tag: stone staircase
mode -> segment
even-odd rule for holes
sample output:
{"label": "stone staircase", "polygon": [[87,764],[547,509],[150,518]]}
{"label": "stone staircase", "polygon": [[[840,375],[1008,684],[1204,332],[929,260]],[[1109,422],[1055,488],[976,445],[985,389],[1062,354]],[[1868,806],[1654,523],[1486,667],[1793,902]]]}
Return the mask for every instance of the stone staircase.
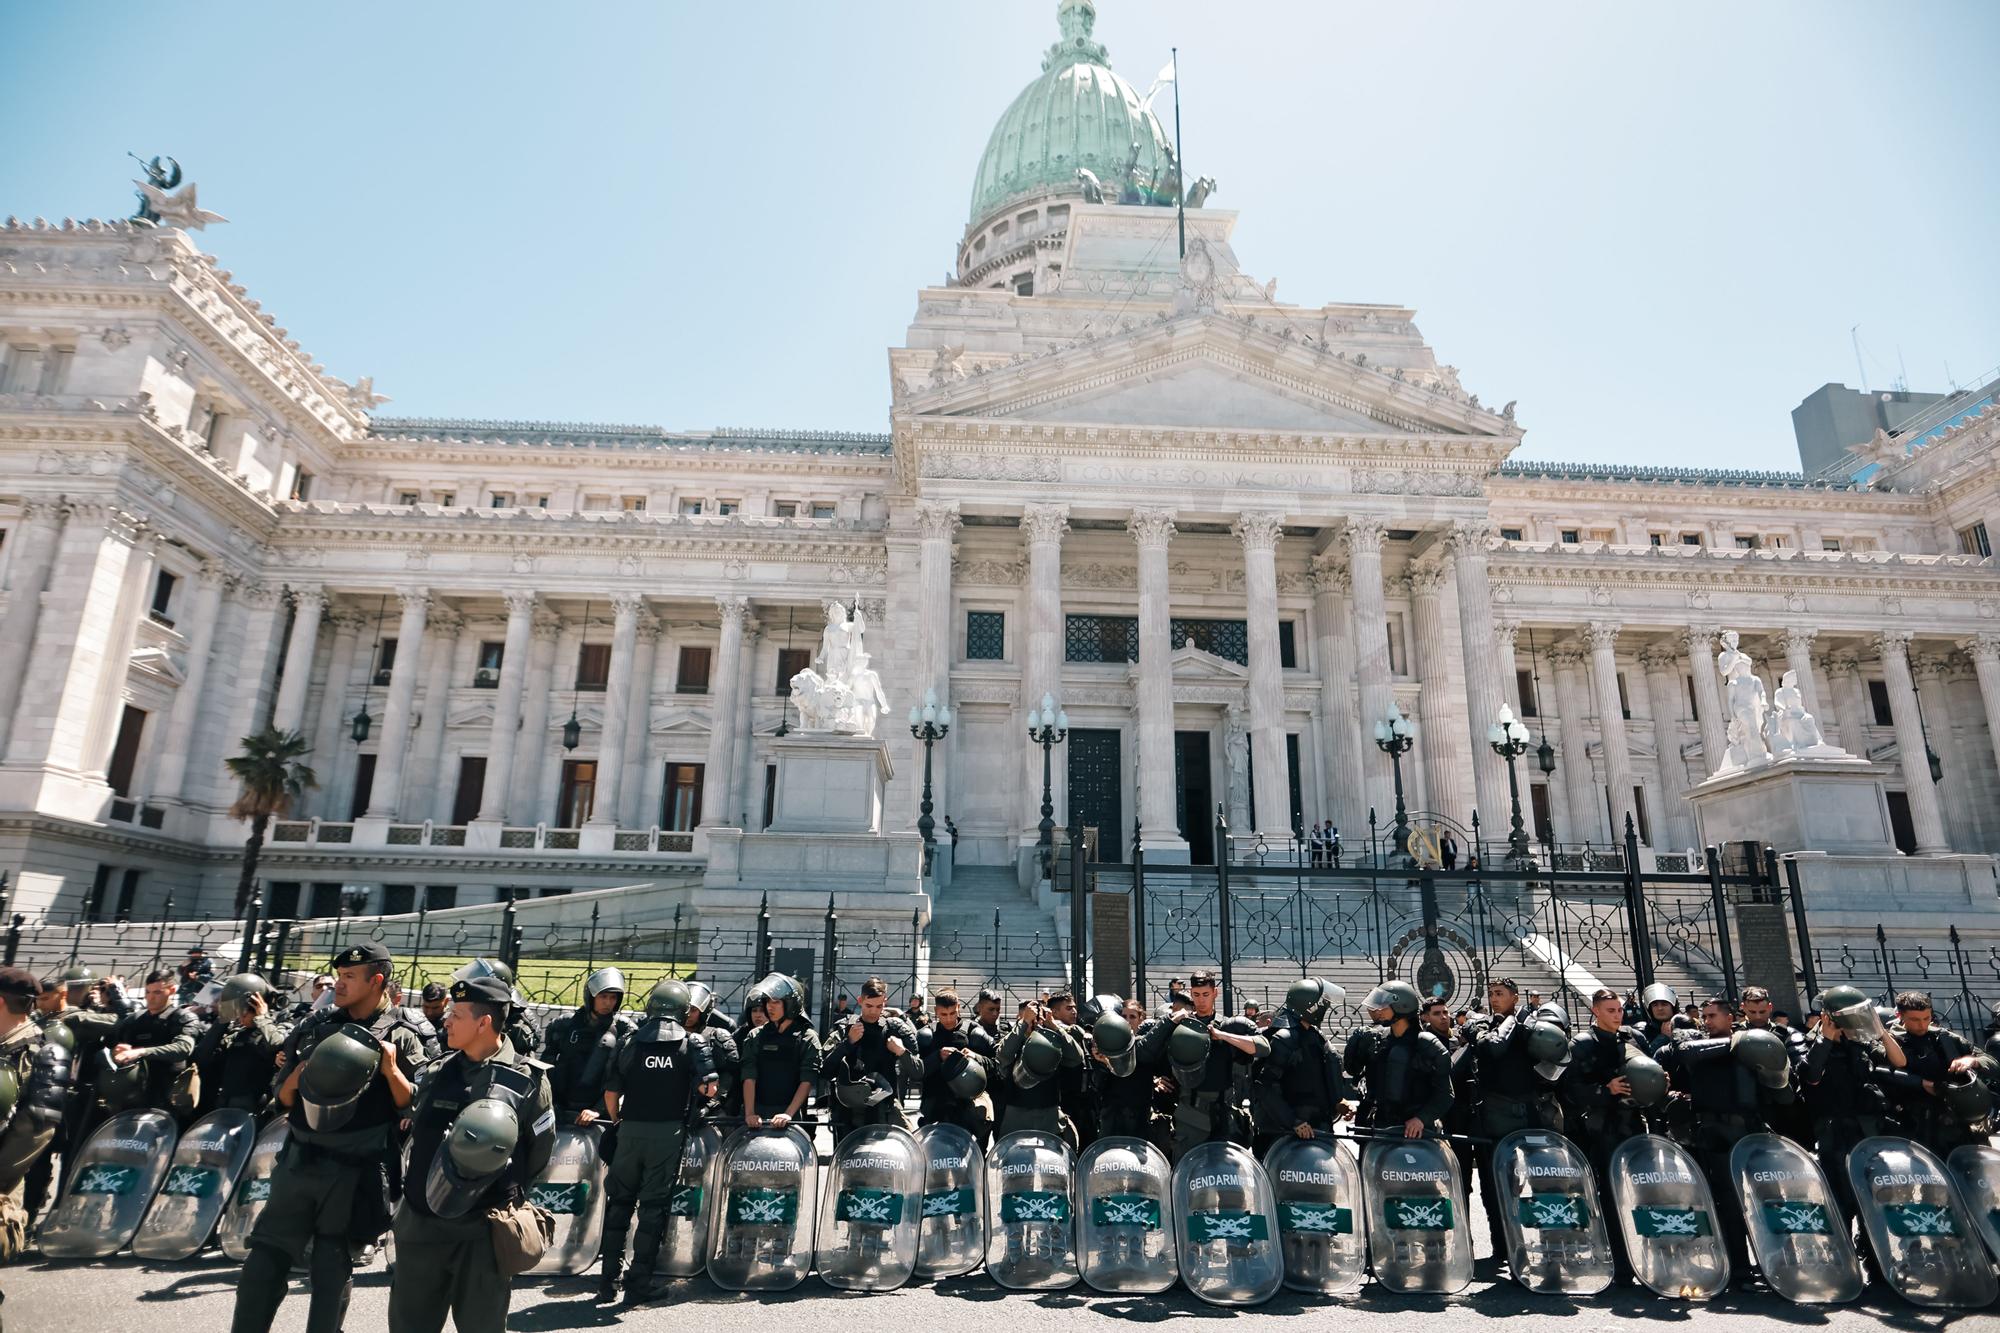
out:
{"label": "stone staircase", "polygon": [[[1021,889],[1013,867],[957,866],[949,887],[934,891],[932,906],[930,984],[933,990],[951,985],[966,1001],[996,974],[1005,980],[1005,989],[1018,997],[1064,987],[1067,967],[1067,933],[1059,930],[1056,917],[1038,902],[1033,891]],[[1000,915],[996,966],[995,911]]]}

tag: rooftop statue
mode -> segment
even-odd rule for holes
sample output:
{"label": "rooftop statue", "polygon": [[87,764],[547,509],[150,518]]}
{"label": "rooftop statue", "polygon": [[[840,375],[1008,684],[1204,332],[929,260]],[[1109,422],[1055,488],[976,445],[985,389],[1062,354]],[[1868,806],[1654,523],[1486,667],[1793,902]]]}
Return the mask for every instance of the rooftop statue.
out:
{"label": "rooftop statue", "polygon": [[134,181],[141,203],[131,220],[155,226],[173,227],[189,230],[201,230],[209,224],[228,221],[223,215],[198,207],[196,185],[190,182],[178,193],[170,193],[183,179],[181,167],[174,158],[157,156],[141,163],[147,179]]}

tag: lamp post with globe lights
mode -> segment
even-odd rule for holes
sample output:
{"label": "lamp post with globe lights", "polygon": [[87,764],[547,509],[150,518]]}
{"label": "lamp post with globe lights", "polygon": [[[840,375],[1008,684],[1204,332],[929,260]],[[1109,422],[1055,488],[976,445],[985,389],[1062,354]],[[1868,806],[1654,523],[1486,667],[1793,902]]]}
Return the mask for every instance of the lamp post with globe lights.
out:
{"label": "lamp post with globe lights", "polygon": [[1415,725],[1401,713],[1400,708],[1392,701],[1389,716],[1377,722],[1375,729],[1375,744],[1391,758],[1394,778],[1395,818],[1392,844],[1399,854],[1407,854],[1410,831],[1400,767],[1400,758],[1414,746]]}
{"label": "lamp post with globe lights", "polygon": [[1045,694],[1038,710],[1031,707],[1028,719],[1028,734],[1031,742],[1040,746],[1043,752],[1043,789],[1040,815],[1038,845],[1044,875],[1052,875],[1053,832],[1054,828],[1052,790],[1052,748],[1066,739],[1068,724],[1066,713],[1058,708],[1052,694]]}
{"label": "lamp post with globe lights", "polygon": [[1492,750],[1506,761],[1510,787],[1511,827],[1508,842],[1510,860],[1519,863],[1529,859],[1529,843],[1524,827],[1515,762],[1529,750],[1531,736],[1526,727],[1514,717],[1511,707],[1503,705],[1495,722],[1488,728],[1487,739]]}
{"label": "lamp post with globe lights", "polygon": [[932,772],[932,747],[947,735],[953,719],[949,707],[939,703],[935,689],[926,689],[923,704],[912,706],[909,715],[910,733],[924,744],[924,775],[918,829],[924,845],[924,871],[929,873],[934,853],[934,834]]}

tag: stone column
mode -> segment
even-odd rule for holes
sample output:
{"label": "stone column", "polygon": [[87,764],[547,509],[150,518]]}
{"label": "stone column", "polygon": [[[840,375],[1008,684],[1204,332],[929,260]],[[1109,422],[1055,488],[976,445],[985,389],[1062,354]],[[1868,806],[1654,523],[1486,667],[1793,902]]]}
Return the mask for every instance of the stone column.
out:
{"label": "stone column", "polygon": [[[1801,691],[1805,710],[1817,718],[1821,717],[1822,709],[1816,677],[1813,668],[1812,651],[1818,632],[1816,627],[1793,627],[1781,631],[1779,640],[1785,659],[1785,669],[1796,673],[1798,686]],[[1773,693],[1783,679],[1770,683]]]}
{"label": "stone column", "polygon": [[735,752],[735,696],[741,685],[741,650],[749,609],[748,600],[740,596],[720,596],[716,600],[720,616],[720,637],[712,680],[715,687],[710,710],[710,732],[705,764],[700,826],[726,826],[734,813],[729,807],[729,790]]}
{"label": "stone column", "polygon": [[[1521,626],[1518,621],[1497,621],[1494,626],[1494,645],[1505,702],[1512,710],[1517,719],[1525,720],[1524,699],[1520,690],[1518,668],[1518,639]],[[1505,765],[1502,761],[1503,777]]]}
{"label": "stone column", "polygon": [[1506,828],[1495,820],[1510,807],[1505,761],[1488,745],[1487,734],[1507,696],[1512,675],[1511,654],[1503,661],[1496,650],[1487,549],[1494,529],[1482,519],[1457,522],[1445,537],[1452,556],[1460,624],[1474,799],[1486,830]]}
{"label": "stone column", "polygon": [[1840,651],[1828,655],[1824,662],[1834,697],[1836,716],[1837,744],[1862,759],[1867,759],[1869,748],[1867,730],[1873,712],[1858,657],[1853,651]]}
{"label": "stone column", "polygon": [[397,661],[392,673],[383,715],[381,736],[367,817],[395,819],[400,811],[402,780],[410,741],[411,719],[430,600],[428,588],[407,588],[397,590],[402,607],[398,631]]}
{"label": "stone column", "polygon": [[542,773],[549,744],[549,728],[554,666],[563,623],[559,616],[546,608],[534,614],[531,626],[532,641],[522,693],[521,722],[514,763],[516,771],[503,818],[517,826],[542,823],[548,812],[542,804]]}
{"label": "stone column", "polygon": [[1686,801],[1688,775],[1682,752],[1684,711],[1679,652],[1670,643],[1650,643],[1639,654],[1650,703],[1661,784],[1661,845],[1672,849],[1693,846],[1697,837],[1691,808]]}
{"label": "stone column", "polygon": [[[1064,617],[1061,595],[1061,542],[1068,529],[1066,504],[1031,504],[1024,506],[1020,524],[1027,552],[1026,633],[1020,644],[1022,672],[1022,701],[1016,738],[1021,743],[1024,763],[1017,835],[1020,846],[1032,846],[1038,843],[1042,784],[1040,747],[1026,743],[1026,715],[1039,707],[1044,694],[1059,694],[1064,648]],[[1059,792],[1060,782],[1051,763],[1051,783]],[[1064,808],[1057,797],[1056,809]]]}
{"label": "stone column", "polygon": [[654,821],[643,812],[646,771],[653,761],[651,753],[651,709],[652,689],[661,624],[649,613],[637,622],[631,688],[624,753],[623,796],[617,822],[624,828],[649,828]]}
{"label": "stone column", "polygon": [[[203,564],[196,578],[193,606],[181,619],[189,640],[184,674],[156,748],[157,758],[149,785],[148,799],[180,800],[187,769],[188,754],[202,702],[226,578],[225,569],[211,562]],[[325,756],[315,755],[311,762],[324,772]]]}
{"label": "stone column", "polygon": [[68,510],[60,500],[33,499],[24,503],[22,521],[15,533],[16,546],[9,574],[9,596],[5,616],[0,618],[0,754],[6,753],[13,717],[21,699],[42,608],[43,597],[57,553],[62,524]]}
{"label": "stone column", "polygon": [[1945,854],[1950,850],[1937,790],[1930,777],[1923,734],[1909,658],[1911,631],[1882,631],[1875,636],[1875,644],[1882,661],[1910,812],[1919,855]]}
{"label": "stone column", "polygon": [[[1381,552],[1387,529],[1379,519],[1360,515],[1349,521],[1341,535],[1348,555],[1360,714],[1358,719],[1364,780],[1364,822],[1368,808],[1376,810],[1380,826],[1386,829],[1393,821],[1394,797],[1390,758],[1371,742],[1376,724],[1388,716],[1393,700]],[[1353,835],[1366,842],[1365,826]]]}
{"label": "stone column", "polygon": [[1186,860],[1187,844],[1180,836],[1175,785],[1174,717],[1170,630],[1171,610],[1167,552],[1175,531],[1173,511],[1164,509],[1134,509],[1128,519],[1128,529],[1137,546],[1139,660],[1137,698],[1139,762],[1144,779],[1141,786],[1142,843],[1149,857],[1158,852],[1165,861]]}
{"label": "stone column", "polygon": [[326,606],[326,595],[320,587],[305,586],[291,588],[294,607],[293,621],[272,718],[273,729],[287,733],[301,730],[318,638],[319,625]]}
{"label": "stone column", "polygon": [[488,742],[485,772],[478,818],[483,821],[506,821],[517,748],[524,730],[522,712],[525,681],[529,671],[528,655],[538,602],[534,591],[513,591],[505,594],[508,616],[504,639],[500,677],[495,694],[494,715]]}
{"label": "stone column", "polygon": [[645,605],[641,596],[623,592],[613,596],[614,626],[611,656],[602,709],[592,813],[588,824],[616,827],[620,817],[620,804],[624,783],[624,758],[627,742],[638,621]]}
{"label": "stone column", "polygon": [[[927,690],[935,690],[940,704],[949,703],[949,680],[955,624],[952,591],[952,551],[961,520],[956,501],[918,500],[914,512],[919,533],[917,622],[919,631],[918,678],[911,702],[921,704]],[[948,740],[933,747],[932,786],[938,829],[943,829],[942,816],[949,809],[950,747]],[[921,791],[921,746],[917,747],[917,791]]]}
{"label": "stone column", "polygon": [[1330,809],[1319,811],[1319,817],[1330,817],[1348,839],[1365,828],[1362,746],[1354,701],[1355,646],[1346,601],[1349,573],[1344,565],[1329,562],[1323,555],[1312,567],[1308,579],[1313,592],[1317,668],[1320,676],[1321,714]]}
{"label": "stone column", "polygon": [[[757,816],[761,814],[761,788],[753,784],[752,771],[755,750],[753,701],[756,678],[756,662],[761,631],[755,619],[746,623],[741,653],[742,677],[737,693],[734,732],[736,739],[731,778],[731,808],[746,830],[757,827]],[[869,623],[880,623],[880,617],[869,617]],[[943,811],[941,806],[938,813],[940,828]]]}
{"label": "stone column", "polygon": [[[1468,733],[1456,713],[1450,689],[1449,655],[1460,645],[1446,627],[1442,607],[1446,573],[1440,564],[1412,568],[1408,576],[1411,600],[1415,666],[1420,683],[1417,738],[1424,772],[1424,807],[1469,827],[1475,797],[1471,789],[1471,758],[1467,751]],[[1482,822],[1492,820],[1495,808],[1490,806],[1481,813]],[[1487,749],[1482,731],[1481,749]]]}
{"label": "stone column", "polygon": [[355,751],[348,736],[352,716],[345,711],[364,619],[352,609],[333,611],[329,618],[333,631],[331,651],[314,729],[313,763],[320,780],[320,788],[309,799],[309,808],[324,820],[345,819],[351,794],[352,757]]}
{"label": "stone column", "polygon": [[1949,700],[1949,683],[1955,671],[1955,663],[1941,652],[1912,659],[1912,671],[1917,684],[1922,717],[1931,747],[1939,755],[1942,777],[1936,785],[1948,830],[1950,843],[1954,848],[1971,849],[1981,846],[1977,813],[1974,806],[1968,761],[1957,741],[1954,713]]}
{"label": "stone column", "polygon": [[1611,823],[1610,835],[1614,843],[1622,840],[1628,818],[1637,829],[1632,766],[1617,679],[1616,640],[1622,626],[1608,622],[1592,622],[1586,631],[1592,652],[1592,670],[1600,719],[1600,733],[1610,799]]}
{"label": "stone column", "polygon": [[408,796],[401,804],[403,818],[412,823],[428,818],[440,822],[449,818],[453,784],[446,780],[441,767],[449,721],[451,681],[460,637],[465,625],[462,615],[442,606],[428,619],[424,648],[425,684],[405,779]]}
{"label": "stone column", "polygon": [[1602,844],[1606,842],[1601,790],[1589,755],[1585,719],[1590,708],[1583,674],[1589,663],[1578,645],[1567,640],[1551,649],[1549,655],[1555,678],[1561,754],[1559,771],[1564,785],[1570,828],[1570,841]]}
{"label": "stone column", "polygon": [[[235,596],[242,608],[239,651],[233,663],[233,678],[227,683],[226,711],[209,771],[219,806],[230,805],[241,791],[238,782],[221,761],[238,753],[241,739],[260,729],[267,719],[273,681],[279,655],[280,629],[278,587],[257,580],[243,579],[236,584]],[[184,797],[195,795],[183,781]]]}
{"label": "stone column", "polygon": [[1292,834],[1284,723],[1284,696],[1280,660],[1275,552],[1282,535],[1282,515],[1274,512],[1247,512],[1240,514],[1232,528],[1244,550],[1246,631],[1248,664],[1248,721],[1253,780],[1260,797],[1257,814],[1258,831],[1271,846],[1281,846]]}
{"label": "stone column", "polygon": [[1691,626],[1682,632],[1682,640],[1688,653],[1699,732],[1702,744],[1702,770],[1697,781],[1710,777],[1722,763],[1726,749],[1726,714],[1716,662],[1716,633],[1713,629]]}
{"label": "stone column", "polygon": [[1996,768],[2000,768],[2000,632],[1988,632],[1960,642],[1960,646],[1971,658],[1985,715],[1989,742],[1994,752]]}

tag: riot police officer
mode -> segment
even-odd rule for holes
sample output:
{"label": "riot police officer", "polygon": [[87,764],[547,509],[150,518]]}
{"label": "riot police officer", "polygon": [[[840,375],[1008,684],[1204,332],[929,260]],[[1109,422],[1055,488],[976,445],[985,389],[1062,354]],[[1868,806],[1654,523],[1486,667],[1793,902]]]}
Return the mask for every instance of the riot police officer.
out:
{"label": "riot police officer", "polygon": [[317,1011],[291,1031],[279,1056],[280,1084],[275,1098],[288,1117],[290,1139],[273,1172],[269,1197],[252,1230],[238,1286],[232,1333],[267,1333],[287,1292],[287,1275],[311,1245],[312,1294],[307,1333],[335,1333],[342,1325],[350,1296],[354,1251],[376,1242],[390,1222],[389,1165],[398,1125],[414,1096],[413,1076],[421,1072],[423,1041],[386,997],[393,962],[386,946],[372,941],[347,948],[333,958],[333,1006]]}
{"label": "riot police officer", "polygon": [[[1848,1018],[1858,1008],[1871,1008],[1867,997],[1854,986],[1833,986],[1821,995],[1797,1071],[1803,1099],[1813,1120],[1818,1158],[1851,1232],[1857,1219],[1857,1203],[1847,1164],[1853,1148],[1864,1139],[1897,1130],[1891,1121],[1887,1086],[1896,1071],[1907,1069],[1908,1059],[1896,1035],[1888,1032],[1874,1033],[1875,1024]],[[1865,1226],[1859,1231],[1861,1256],[1872,1265],[1875,1261]]]}
{"label": "riot police officer", "polygon": [[974,998],[971,1027],[984,1035],[994,1051],[996,1064],[987,1092],[991,1105],[993,1123],[997,1126],[1004,1123],[1006,1100],[1010,1087],[1005,1068],[998,1066],[997,1057],[999,1047],[1010,1025],[1001,1018],[1003,998],[995,989],[982,987]]}
{"label": "riot police officer", "polygon": [[48,1155],[68,1096],[68,1047],[45,1039],[44,1031],[30,1016],[42,984],[23,968],[0,966],[0,1262],[9,1262],[25,1248],[33,1218],[24,1203],[24,1182],[30,1168]]}
{"label": "riot police officer", "polygon": [[318,974],[312,978],[307,994],[287,1011],[286,1022],[295,1026],[303,1021],[320,1007],[321,998],[334,988],[335,978],[327,974]]}
{"label": "riot police officer", "polygon": [[1355,1121],[1357,1129],[1376,1131],[1375,1137],[1415,1138],[1438,1135],[1453,1105],[1449,1056],[1441,1040],[1418,1024],[1420,999],[1413,985],[1396,979],[1376,987],[1363,1003],[1373,1026],[1351,1034],[1343,1055],[1343,1072],[1361,1080],[1362,1094]]}
{"label": "riot police officer", "polygon": [[703,1097],[696,1110],[695,1119],[702,1122],[741,1115],[741,1056],[730,1019],[717,1011],[717,999],[712,988],[698,980],[687,982],[690,1000],[684,1025],[692,1038],[705,1043],[716,1074],[716,1090],[713,1095]]}
{"label": "riot police officer", "polygon": [[496,977],[506,983],[510,990],[511,1004],[505,1035],[518,1054],[529,1055],[542,1047],[541,1033],[530,1015],[525,999],[519,990],[513,967],[500,958],[480,957],[455,971],[454,980],[469,979],[483,975]]}
{"label": "riot police officer", "polygon": [[549,1077],[559,1124],[589,1125],[603,1114],[605,1090],[618,1044],[636,1025],[621,1012],[627,987],[621,970],[609,967],[596,970],[584,980],[582,1005],[575,1011],[552,1022],[547,1029],[542,1060],[551,1066]]}
{"label": "riot police officer", "polygon": [[[1753,985],[1743,988],[1739,1001],[1742,1028],[1769,1031],[1784,1043],[1789,1063],[1796,1069],[1806,1054],[1805,1033],[1789,1026],[1781,1027],[1774,1023],[1775,1005],[1768,988]],[[1793,1140],[1809,1150],[1813,1147],[1814,1124],[1803,1098],[1795,1096],[1789,1103],[1771,1103],[1766,1106],[1766,1117],[1773,1131]]]}
{"label": "riot police officer", "polygon": [[[1583,1151],[1594,1169],[1603,1217],[1616,1218],[1617,1210],[1611,1191],[1609,1162],[1618,1147],[1630,1138],[1649,1132],[1645,1108],[1663,1103],[1667,1092],[1666,1074],[1645,1052],[1643,1034],[1625,1024],[1623,1006],[1616,991],[1600,986],[1591,997],[1591,1025],[1572,1039],[1570,1061],[1561,1084],[1567,1134]],[[1620,1226],[1609,1227],[1615,1280],[1621,1285],[1631,1282],[1632,1270]]]}
{"label": "riot police officer", "polygon": [[1967,1086],[1976,1081],[1994,1087],[1996,1063],[1959,1034],[1936,1022],[1930,997],[1919,991],[1906,991],[1896,996],[1897,1023],[1889,1029],[1906,1059],[1904,1066],[1884,1071],[1885,1085],[1905,1133],[1943,1158],[1960,1145],[1985,1143],[1985,1115],[1967,1115],[1960,1100],[1969,1090],[1977,1101],[1979,1090]]}
{"label": "riot police officer", "polygon": [[689,1036],[682,1021],[691,1003],[687,985],[676,979],[663,979],[648,994],[644,1021],[621,1040],[613,1060],[603,1096],[603,1112],[619,1126],[619,1146],[607,1173],[599,1300],[615,1300],[626,1241],[636,1205],[638,1226],[633,1241],[633,1263],[625,1288],[628,1299],[645,1300],[656,1296],[655,1272],[682,1163],[686,1126],[700,1099],[715,1094],[715,1074],[707,1044]]}
{"label": "riot police officer", "polygon": [[[146,978],[144,1009],[121,1019],[108,1013],[79,1015],[70,1020],[71,1030],[93,1034],[109,1063],[99,1067],[96,1083],[97,1098],[106,1114],[139,1107],[170,1111],[174,1086],[192,1057],[201,1024],[192,1010],[180,1007],[177,1000],[178,977],[172,969],[155,969]],[[177,1112],[177,1116],[185,1125],[187,1116]]]}
{"label": "riot police officer", "polygon": [[1089,1093],[1099,1137],[1131,1137],[1151,1142],[1166,1151],[1168,1137],[1154,1115],[1159,1071],[1143,1062],[1139,1053],[1154,1024],[1138,1000],[1104,996],[1093,998],[1083,1009],[1091,1037]]}
{"label": "riot police officer", "polygon": [[1203,1141],[1242,1141],[1248,1131],[1238,1075],[1247,1077],[1254,1063],[1270,1055],[1270,1041],[1250,1019],[1225,1017],[1217,1012],[1218,982],[1214,973],[1199,970],[1189,977],[1190,1007],[1152,1029],[1140,1046],[1140,1063],[1167,1064],[1178,1086],[1168,1156],[1177,1163],[1182,1155]]}
{"label": "riot police officer", "polygon": [[459,1333],[503,1333],[512,1282],[498,1267],[488,1210],[519,1203],[549,1158],[554,1141],[555,1116],[544,1066],[516,1051],[503,1034],[513,1003],[512,988],[496,977],[455,981],[444,1034],[451,1052],[427,1071],[410,1111],[408,1187],[393,1219],[398,1258],[389,1291],[389,1333],[440,1333],[448,1313]]}
{"label": "riot police officer", "polygon": [[191,1060],[199,1072],[202,1091],[200,1114],[223,1108],[239,1109],[258,1114],[270,1094],[274,1061],[285,1040],[269,1013],[270,983],[253,972],[227,977],[216,1000],[216,1018],[197,1040]]}
{"label": "riot police officer", "polygon": [[71,1152],[68,1128],[78,1124],[78,1103],[85,1099],[76,1092],[84,1072],[76,1058],[77,1040],[66,1019],[83,1011],[69,1002],[69,992],[60,975],[43,979],[31,1016],[46,1042],[59,1044],[65,1053],[63,1107],[48,1150],[38,1155],[29,1168],[24,1187],[24,1207],[31,1218],[39,1216],[54,1184],[56,1158]]}
{"label": "riot police officer", "polygon": [[1273,1021],[1269,1036],[1270,1055],[1256,1068],[1252,1107],[1256,1131],[1255,1149],[1260,1159],[1271,1145],[1287,1135],[1307,1139],[1330,1135],[1352,1094],[1338,1056],[1324,1030],[1325,1022],[1345,992],[1320,978],[1304,977],[1288,986],[1283,1010]]}
{"label": "riot police officer", "polygon": [[1655,982],[1644,989],[1641,995],[1642,1016],[1636,1026],[1649,1051],[1669,1039],[1676,1026],[1676,1018],[1679,1012],[1679,1000],[1674,988],[1664,983]]}
{"label": "riot police officer", "polygon": [[860,987],[858,1012],[828,1037],[821,1066],[831,1082],[837,1105],[835,1142],[850,1128],[881,1123],[910,1128],[899,1098],[903,1080],[922,1077],[923,1066],[917,1051],[917,1034],[905,1016],[887,1012],[888,990],[880,977],[871,977]]}
{"label": "riot police officer", "polygon": [[419,1007],[426,1020],[430,1022],[435,1030],[442,1032],[449,1004],[448,989],[443,983],[431,982],[421,987]]}
{"label": "riot police officer", "polygon": [[970,1132],[983,1150],[991,1143],[993,1128],[992,1105],[986,1091],[992,1079],[997,1051],[987,1034],[975,1025],[962,1022],[957,992],[946,988],[933,998],[934,1023],[919,1034],[918,1050],[924,1073],[921,1087],[920,1114],[924,1124],[945,1123],[958,1125]]}
{"label": "riot police officer", "polygon": [[822,1054],[817,1037],[802,1013],[803,991],[793,978],[775,972],[762,979],[749,993],[750,1004],[763,1006],[767,1020],[753,1030],[742,1044],[744,1123],[754,1129],[767,1122],[782,1129],[808,1107],[821,1068]]}
{"label": "riot police officer", "polygon": [[1088,1094],[1089,1072],[1093,1064],[1094,1044],[1091,1029],[1080,1021],[1082,1017],[1076,997],[1070,991],[1059,991],[1050,995],[1046,1003],[1051,1017],[1066,1026],[1076,1038],[1084,1054],[1084,1061],[1075,1065],[1064,1064],[1057,1074],[1059,1107],[1075,1128],[1079,1145],[1087,1146],[1100,1135],[1093,1104]]}
{"label": "riot police officer", "polygon": [[1743,1136],[1768,1131],[1767,1105],[1794,1095],[1789,1086],[1790,1071],[1782,1040],[1767,1032],[1735,1032],[1733,1011],[1727,999],[1714,996],[1701,1006],[1699,1030],[1677,1029],[1655,1049],[1655,1058],[1669,1075],[1674,1091],[1681,1094],[1669,1112],[1667,1131],[1696,1160],[1716,1201],[1719,1228],[1736,1274],[1748,1273],[1747,1239],[1737,1191],[1729,1170],[1730,1151]]}
{"label": "riot police officer", "polygon": [[1508,1253],[1492,1147],[1509,1134],[1524,1129],[1563,1130],[1563,1117],[1556,1086],[1570,1053],[1570,1039],[1562,1012],[1549,1005],[1532,1013],[1521,1012],[1518,986],[1511,978],[1496,978],[1486,988],[1492,1021],[1473,1042],[1478,1103],[1472,1121],[1475,1134],[1487,1141],[1474,1146],[1480,1192],[1494,1255]]}
{"label": "riot police officer", "polygon": [[1008,1088],[999,1132],[1002,1137],[1022,1129],[1035,1129],[1060,1135],[1074,1147],[1078,1145],[1076,1128],[1061,1109],[1061,1085],[1057,1076],[1063,1067],[1081,1068],[1085,1059],[1082,1043],[1075,1031],[1055,1018],[1043,1003],[1032,1001],[1021,1004],[1014,1026],[1005,1033],[995,1054]]}

